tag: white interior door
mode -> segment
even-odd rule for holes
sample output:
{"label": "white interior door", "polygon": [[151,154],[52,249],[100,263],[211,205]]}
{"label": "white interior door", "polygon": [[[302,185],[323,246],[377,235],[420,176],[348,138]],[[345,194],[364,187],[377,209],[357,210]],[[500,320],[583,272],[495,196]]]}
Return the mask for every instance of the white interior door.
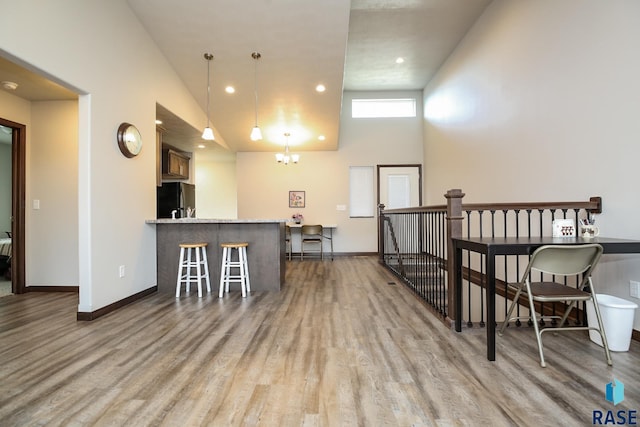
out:
{"label": "white interior door", "polygon": [[379,203],[385,204],[385,209],[394,209],[420,206],[421,202],[421,187],[420,183],[421,175],[420,166],[414,165],[406,166],[383,166],[379,167]]}

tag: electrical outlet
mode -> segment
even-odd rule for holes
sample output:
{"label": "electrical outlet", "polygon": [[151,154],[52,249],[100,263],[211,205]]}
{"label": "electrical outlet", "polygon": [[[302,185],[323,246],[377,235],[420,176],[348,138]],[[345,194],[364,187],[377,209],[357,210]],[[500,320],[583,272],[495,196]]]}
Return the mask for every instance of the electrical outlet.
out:
{"label": "electrical outlet", "polygon": [[125,266],[123,265],[122,264],[119,268],[119,277],[121,278],[125,276]]}
{"label": "electrical outlet", "polygon": [[636,281],[630,281],[630,296],[636,298],[640,298],[640,282]]}

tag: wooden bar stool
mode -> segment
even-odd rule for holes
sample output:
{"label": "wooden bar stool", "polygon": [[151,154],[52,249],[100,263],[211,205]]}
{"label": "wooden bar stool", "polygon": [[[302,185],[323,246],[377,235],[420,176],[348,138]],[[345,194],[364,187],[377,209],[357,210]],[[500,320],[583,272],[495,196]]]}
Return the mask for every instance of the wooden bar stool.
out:
{"label": "wooden bar stool", "polygon": [[[242,298],[246,297],[247,292],[250,292],[250,285],[247,256],[247,251],[248,243],[244,242],[227,242],[219,244],[223,249],[220,282],[219,293],[219,297],[222,298],[225,291],[229,293],[229,282],[237,282],[241,284]],[[232,254],[235,248],[238,253],[238,260],[234,262]],[[231,268],[238,268],[238,275],[232,274]]]}
{"label": "wooden bar stool", "polygon": [[[211,293],[210,279],[206,251],[207,243],[179,243],[180,251],[180,255],[179,264],[176,287],[176,297],[179,297],[182,283],[185,283],[186,292],[190,293],[190,283],[197,283],[198,291],[198,297],[202,297],[202,280],[204,279],[206,283],[207,291]],[[191,273],[194,267],[196,270],[195,275]]]}

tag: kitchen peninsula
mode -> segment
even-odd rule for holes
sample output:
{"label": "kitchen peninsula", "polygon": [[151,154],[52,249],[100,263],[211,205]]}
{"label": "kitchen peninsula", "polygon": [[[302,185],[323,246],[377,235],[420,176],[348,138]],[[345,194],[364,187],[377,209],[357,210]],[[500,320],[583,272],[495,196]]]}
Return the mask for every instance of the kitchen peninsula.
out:
{"label": "kitchen peninsula", "polygon": [[207,255],[212,287],[212,293],[216,296],[220,275],[222,252],[220,242],[245,242],[249,244],[247,254],[252,291],[278,291],[284,282],[285,270],[285,220],[241,219],[215,219],[183,218],[181,219],[153,219],[145,222],[156,226],[157,264],[157,283],[159,292],[175,292],[179,255],[179,243],[208,242]]}

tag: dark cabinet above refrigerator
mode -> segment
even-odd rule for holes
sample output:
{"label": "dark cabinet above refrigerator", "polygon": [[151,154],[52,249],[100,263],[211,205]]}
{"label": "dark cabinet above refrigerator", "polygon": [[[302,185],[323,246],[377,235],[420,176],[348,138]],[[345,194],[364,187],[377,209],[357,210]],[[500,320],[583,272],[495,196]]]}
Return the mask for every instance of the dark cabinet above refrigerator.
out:
{"label": "dark cabinet above refrigerator", "polygon": [[162,151],[162,177],[168,179],[182,179],[186,180],[189,179],[190,165],[190,157],[185,153],[169,148],[164,148]]}

